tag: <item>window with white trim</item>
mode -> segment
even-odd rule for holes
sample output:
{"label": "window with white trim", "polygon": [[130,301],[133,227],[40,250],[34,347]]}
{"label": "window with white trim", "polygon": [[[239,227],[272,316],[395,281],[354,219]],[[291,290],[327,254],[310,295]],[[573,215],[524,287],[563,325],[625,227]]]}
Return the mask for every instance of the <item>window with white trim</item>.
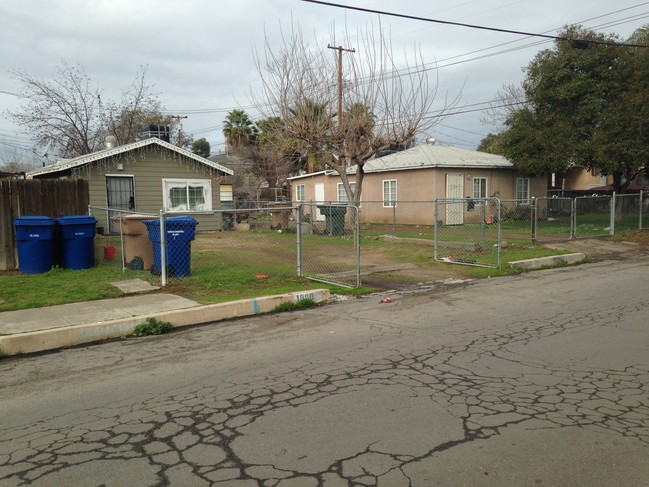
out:
{"label": "window with white trim", "polygon": [[207,179],[203,180],[167,179],[162,180],[163,187],[164,209],[169,212],[173,212],[212,211],[212,195],[211,180]]}
{"label": "window with white trim", "polygon": [[530,178],[516,178],[516,199],[519,204],[529,204],[529,198]]}
{"label": "window with white trim", "polygon": [[[487,188],[487,178],[481,177],[473,177],[473,199],[482,199],[487,198],[488,191]],[[482,202],[476,202],[479,204]]]}
{"label": "window with white trim", "polygon": [[397,196],[397,180],[383,180],[383,207],[391,207],[396,206]]}
{"label": "window with white trim", "polygon": [[[337,196],[338,200],[337,201],[342,203],[344,202],[348,202],[347,194],[344,188],[344,187],[343,183],[337,183]],[[354,182],[350,182],[350,187],[353,193],[355,194],[356,190],[356,183]]]}
{"label": "window with white trim", "polygon": [[298,184],[300,185],[296,185],[296,201],[304,201],[306,200],[305,191],[305,185],[303,184]]}

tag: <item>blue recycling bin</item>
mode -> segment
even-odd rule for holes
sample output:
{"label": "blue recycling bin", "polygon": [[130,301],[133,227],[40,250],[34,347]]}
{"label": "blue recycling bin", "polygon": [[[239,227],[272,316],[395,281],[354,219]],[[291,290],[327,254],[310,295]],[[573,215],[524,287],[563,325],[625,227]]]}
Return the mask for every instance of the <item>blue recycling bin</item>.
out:
{"label": "blue recycling bin", "polygon": [[[166,243],[165,254],[166,268],[168,277],[182,277],[190,275],[191,259],[191,243],[194,239],[197,222],[193,217],[172,217],[165,220],[165,239]],[[160,222],[157,218],[153,220],[142,220],[148,229],[149,238],[152,242],[154,262],[151,271],[156,274],[161,274],[161,241]]]}
{"label": "blue recycling bin", "polygon": [[43,216],[25,216],[14,219],[14,225],[15,229],[20,272],[26,274],[38,274],[46,272],[52,268],[54,261],[54,227],[55,223],[53,219]]}
{"label": "blue recycling bin", "polygon": [[97,221],[93,216],[81,215],[79,216],[68,216],[57,218],[56,222],[60,230],[61,255],[62,265],[64,268],[76,270],[85,269],[94,267],[94,240],[96,233],[96,225]]}

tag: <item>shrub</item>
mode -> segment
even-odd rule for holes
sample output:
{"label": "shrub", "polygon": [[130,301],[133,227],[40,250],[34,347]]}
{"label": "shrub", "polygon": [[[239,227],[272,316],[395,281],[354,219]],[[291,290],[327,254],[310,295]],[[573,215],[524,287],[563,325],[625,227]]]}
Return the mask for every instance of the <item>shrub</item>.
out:
{"label": "shrub", "polygon": [[174,327],[171,323],[163,321],[159,321],[152,317],[147,318],[145,322],[137,325],[134,330],[133,335],[135,336],[160,335],[169,332]]}

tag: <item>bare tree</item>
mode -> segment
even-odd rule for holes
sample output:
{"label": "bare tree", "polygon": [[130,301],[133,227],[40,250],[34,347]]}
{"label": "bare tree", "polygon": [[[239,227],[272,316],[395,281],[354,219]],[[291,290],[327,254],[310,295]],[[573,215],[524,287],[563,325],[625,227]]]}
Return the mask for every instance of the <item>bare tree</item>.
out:
{"label": "bare tree", "polygon": [[493,99],[489,102],[489,107],[484,112],[481,118],[481,122],[486,125],[491,125],[500,130],[509,116],[519,111],[529,105],[523,88],[519,85],[509,84],[505,84],[496,94]]}
{"label": "bare tree", "polygon": [[[395,55],[389,37],[383,33],[380,24],[376,35],[371,27],[358,32],[355,37],[357,45],[352,45],[351,35],[345,33],[343,40],[347,48],[337,47],[333,36],[333,50],[317,41],[311,46],[305,39],[299,26],[292,24],[290,33],[283,35],[281,44],[273,45],[268,39],[262,56],[256,52],[255,59],[262,86],[250,95],[252,103],[264,117],[280,117],[285,123],[276,125],[283,133],[274,139],[290,142],[307,159],[309,172],[329,167],[340,175],[349,200],[358,205],[361,195],[365,163],[378,152],[412,141],[416,135],[425,134],[459,101],[459,95],[436,110],[436,115],[431,114],[437,91],[437,81],[430,83],[429,74],[437,71],[426,68],[420,50],[414,47],[412,57]],[[355,172],[356,192],[351,189],[349,176]],[[339,69],[343,69],[342,85],[339,81]],[[340,62],[343,57],[346,62],[344,68]]]}
{"label": "bare tree", "polygon": [[161,114],[160,104],[145,81],[146,68],[141,68],[130,88],[122,94],[120,103],[102,99],[101,92],[80,66],[62,62],[53,80],[45,80],[21,71],[13,73],[15,79],[22,84],[21,96],[25,101],[18,110],[8,113],[11,119],[39,144],[44,146],[50,143],[58,149],[59,156],[70,158],[100,150],[103,146],[105,135],[111,133],[117,137],[118,143],[123,144],[136,140],[143,124],[154,123],[171,125]]}

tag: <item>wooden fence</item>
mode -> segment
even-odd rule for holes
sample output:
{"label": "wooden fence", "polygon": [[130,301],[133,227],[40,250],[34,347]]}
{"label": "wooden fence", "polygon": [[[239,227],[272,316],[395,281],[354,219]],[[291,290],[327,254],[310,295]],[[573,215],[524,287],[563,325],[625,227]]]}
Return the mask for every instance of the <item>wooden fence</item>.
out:
{"label": "wooden fence", "polygon": [[17,218],[24,216],[46,216],[52,218],[74,215],[84,215],[88,213],[89,197],[88,181],[75,179],[64,180],[58,179],[37,179],[33,180],[15,179],[0,179],[0,270],[12,270],[17,268],[17,262],[13,221]]}

